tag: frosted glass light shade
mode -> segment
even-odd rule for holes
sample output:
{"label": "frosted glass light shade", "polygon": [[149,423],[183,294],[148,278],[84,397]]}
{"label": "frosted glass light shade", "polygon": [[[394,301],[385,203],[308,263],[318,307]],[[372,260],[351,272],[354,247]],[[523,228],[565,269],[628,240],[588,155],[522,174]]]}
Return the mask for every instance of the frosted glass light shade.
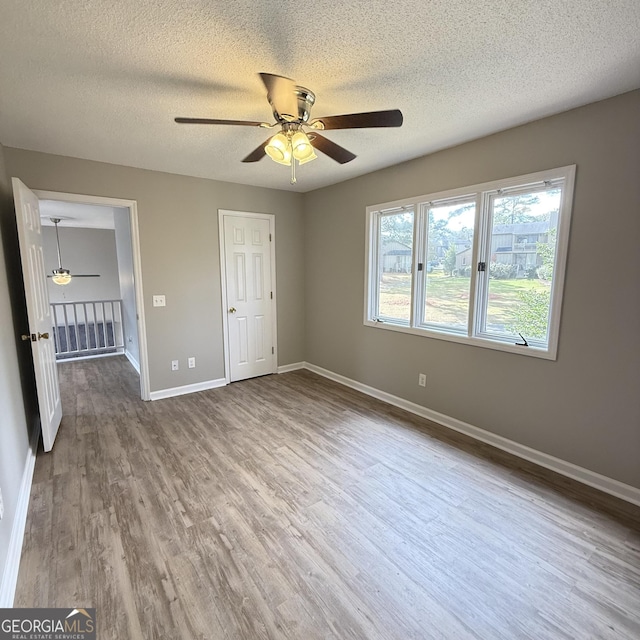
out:
{"label": "frosted glass light shade", "polygon": [[55,284],[60,285],[66,285],[70,283],[72,279],[72,277],[69,271],[65,269],[53,269],[53,275],[52,280]]}
{"label": "frosted glass light shade", "polygon": [[298,161],[300,165],[304,164],[313,160],[317,158],[317,156],[312,147],[311,152],[311,154],[306,157],[305,158]]}
{"label": "frosted glass light shade", "polygon": [[316,158],[313,148],[305,132],[301,131],[297,131],[292,137],[291,142],[293,157],[298,160],[300,164],[307,162]]}
{"label": "frosted glass light shade", "polygon": [[288,138],[283,133],[279,133],[273,136],[265,148],[266,153],[273,161],[286,165],[291,165],[291,150]]}

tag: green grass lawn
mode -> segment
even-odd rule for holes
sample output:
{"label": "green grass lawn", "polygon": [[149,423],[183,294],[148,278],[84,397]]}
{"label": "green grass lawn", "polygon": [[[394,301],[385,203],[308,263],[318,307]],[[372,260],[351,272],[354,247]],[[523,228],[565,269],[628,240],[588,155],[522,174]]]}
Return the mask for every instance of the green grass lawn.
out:
{"label": "green grass lawn", "polygon": [[[440,271],[435,271],[427,275],[427,298],[425,318],[430,323],[452,325],[467,329],[470,279],[463,277],[447,277]],[[549,291],[549,284],[539,280],[519,279],[501,280],[491,279],[489,284],[488,329],[500,330],[514,324],[516,311],[519,305],[523,304],[518,294],[529,290]],[[410,315],[411,287],[411,274],[385,273],[380,287],[380,315],[409,321]]]}

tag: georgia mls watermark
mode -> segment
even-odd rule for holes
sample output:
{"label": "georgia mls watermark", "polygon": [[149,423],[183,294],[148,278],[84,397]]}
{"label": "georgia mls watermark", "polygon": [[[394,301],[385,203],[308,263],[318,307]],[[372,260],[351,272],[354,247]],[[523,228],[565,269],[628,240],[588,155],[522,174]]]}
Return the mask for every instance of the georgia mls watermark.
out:
{"label": "georgia mls watermark", "polygon": [[0,609],[0,640],[96,640],[96,619],[95,608],[65,608],[15,608],[13,609]]}

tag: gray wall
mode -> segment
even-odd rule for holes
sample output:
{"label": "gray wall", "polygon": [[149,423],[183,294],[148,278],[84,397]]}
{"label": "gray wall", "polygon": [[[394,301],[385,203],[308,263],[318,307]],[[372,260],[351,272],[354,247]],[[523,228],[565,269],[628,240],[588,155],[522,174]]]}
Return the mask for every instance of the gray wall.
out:
{"label": "gray wall", "polygon": [[[116,248],[115,230],[109,229],[78,228],[59,226],[59,233],[63,267],[69,269],[72,275],[77,274],[99,274],[100,278],[75,278],[67,285],[62,286],[54,284],[51,278],[47,279],[50,302],[73,302],[95,300],[120,299],[120,286]],[[43,226],[43,247],[46,273],[50,275],[52,270],[58,266],[55,231],[54,227]]]}
{"label": "gray wall", "polygon": [[122,301],[122,310],[124,330],[125,349],[128,354],[136,363],[140,363],[138,334],[136,314],[135,282],[134,275],[131,228],[130,227],[130,217],[128,209],[114,208],[115,237],[119,277],[120,294]]}
{"label": "gray wall", "polygon": [[37,418],[33,390],[33,372],[30,368],[30,344],[16,341],[16,334],[28,328],[24,303],[24,295],[20,288],[20,269],[17,251],[17,236],[10,184],[5,171],[4,150],[0,144],[0,231],[1,235],[0,252],[0,475],[0,487],[2,491],[5,511],[4,517],[0,522],[0,581],[4,574],[12,528],[14,524],[17,503],[29,447],[28,425],[33,426]]}
{"label": "gray wall", "polygon": [[[278,360],[280,365],[304,360],[304,277],[302,196],[298,194],[144,170],[29,151],[5,148],[8,174],[21,178],[29,188],[137,200],[138,210],[151,391],[222,378],[224,373],[221,294],[218,237],[218,208],[276,214],[276,270],[278,301]],[[153,294],[166,294],[166,308],[152,308],[151,301]],[[188,356],[196,356],[197,367],[189,370],[186,365]],[[170,365],[173,358],[180,361],[180,370],[172,373]]]}
{"label": "gray wall", "polygon": [[[8,173],[22,178],[32,188],[134,199],[138,201],[152,390],[222,377],[223,373],[217,208],[276,213],[278,309],[280,364],[305,360],[631,485],[640,488],[640,395],[637,388],[640,377],[640,297],[638,283],[640,223],[640,92],[634,92],[507,131],[328,188],[302,195],[153,172],[14,149],[5,149]],[[554,362],[363,326],[365,206],[373,204],[575,163],[578,167],[558,357]],[[24,353],[18,351],[7,321],[10,315],[5,274],[0,274],[2,377],[0,396],[3,407],[0,456],[9,451],[9,468],[0,457],[11,486],[26,454],[26,419],[21,408],[16,377],[29,378]],[[9,263],[15,265],[15,225],[3,186],[2,232]],[[14,315],[24,316],[15,270],[9,283]],[[152,294],[166,293],[167,308],[155,310],[150,303]],[[417,387],[417,373],[428,373],[427,389]],[[185,365],[188,355],[197,355],[198,367],[190,371]],[[178,357],[183,365],[178,373],[170,372],[170,360]]]}
{"label": "gray wall", "polygon": [[[640,91],[634,92],[541,120],[305,195],[306,308],[306,360],[317,365],[631,485],[640,488],[640,284]],[[365,233],[365,206],[576,163],[577,175],[558,357],[554,362],[363,326]],[[426,390],[416,385],[419,371],[429,376]]]}

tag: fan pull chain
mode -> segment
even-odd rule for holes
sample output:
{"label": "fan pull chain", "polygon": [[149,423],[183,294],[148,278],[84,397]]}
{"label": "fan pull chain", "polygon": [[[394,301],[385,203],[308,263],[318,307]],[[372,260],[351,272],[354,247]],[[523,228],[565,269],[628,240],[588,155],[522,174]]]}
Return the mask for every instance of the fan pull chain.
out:
{"label": "fan pull chain", "polygon": [[290,183],[293,184],[291,185],[296,184],[295,165],[296,161],[292,154],[291,161],[291,179]]}

